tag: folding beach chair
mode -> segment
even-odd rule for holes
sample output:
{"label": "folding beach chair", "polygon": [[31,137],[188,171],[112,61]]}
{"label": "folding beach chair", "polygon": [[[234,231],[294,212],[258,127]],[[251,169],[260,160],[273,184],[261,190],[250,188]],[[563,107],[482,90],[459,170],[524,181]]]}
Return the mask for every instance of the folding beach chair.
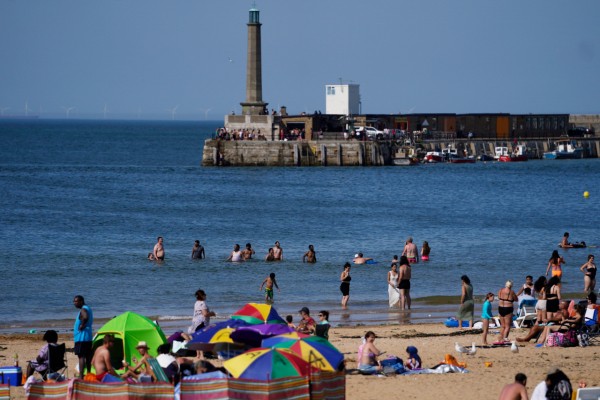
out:
{"label": "folding beach chair", "polygon": [[330,324],[317,324],[315,327],[315,335],[318,336],[328,339],[328,333],[330,328]]}
{"label": "folding beach chair", "polygon": [[65,343],[56,346],[50,345],[48,347],[48,368],[42,375],[44,380],[52,379],[58,381],[67,378],[67,372],[68,370],[66,354],[66,348]]}
{"label": "folding beach chair", "polygon": [[598,309],[593,309],[587,308],[585,316],[585,321],[578,333],[580,335],[580,342],[583,341],[585,345],[600,343],[600,325],[598,322]]}
{"label": "folding beach chair", "polygon": [[526,325],[535,323],[536,317],[536,313],[535,306],[538,301],[534,299],[532,300],[523,300],[520,304],[519,310],[517,316],[517,318],[513,321],[513,325],[517,328],[522,328]]}

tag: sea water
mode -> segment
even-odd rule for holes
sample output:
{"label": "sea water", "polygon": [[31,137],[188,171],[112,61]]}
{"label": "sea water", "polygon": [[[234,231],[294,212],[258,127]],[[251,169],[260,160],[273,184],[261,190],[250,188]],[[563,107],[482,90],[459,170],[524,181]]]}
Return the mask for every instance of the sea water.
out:
{"label": "sea water", "polygon": [[[476,296],[498,291],[509,278],[518,289],[527,275],[544,275],[549,258],[565,231],[570,231],[572,240],[584,240],[589,244],[599,244],[600,160],[533,160],[522,163],[482,163],[462,165],[424,165],[413,167],[214,168],[201,166],[203,143],[222,122],[189,122],[41,121],[0,121],[0,242],[2,246],[0,328],[4,331],[24,331],[52,326],[69,327],[77,311],[72,304],[73,295],[82,294],[100,321],[128,310],[147,315],[174,328],[186,328],[191,318],[196,289],[206,290],[208,306],[223,320],[247,302],[263,302],[265,294],[258,289],[266,276],[273,271],[282,292],[275,291],[275,306],[281,314],[296,314],[305,305],[315,314],[322,308],[330,311],[333,324],[440,321],[456,312],[462,274],[470,276]],[[414,264],[412,284],[413,312],[409,314],[387,307],[387,274],[393,254],[400,254],[408,236],[412,236],[419,249],[426,239],[432,248],[430,262]],[[563,292],[582,298],[583,275],[578,269],[597,248],[561,250],[565,259]],[[377,264],[353,266],[349,309],[340,309],[339,278],[343,265],[359,252],[376,260]],[[235,243],[243,247],[249,242],[256,251],[255,259],[244,263],[225,262]],[[159,236],[163,236],[167,259],[160,264],[146,260]],[[285,260],[271,264],[262,260],[274,242],[280,240]],[[191,249],[196,238],[206,248],[206,260],[190,260]],[[309,244],[316,246],[317,264],[301,263]]]}

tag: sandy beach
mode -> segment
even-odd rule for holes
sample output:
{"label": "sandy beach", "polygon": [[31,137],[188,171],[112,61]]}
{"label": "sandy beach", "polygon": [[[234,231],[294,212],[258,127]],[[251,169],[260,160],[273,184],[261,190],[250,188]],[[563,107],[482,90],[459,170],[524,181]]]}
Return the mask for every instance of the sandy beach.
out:
{"label": "sandy beach", "polygon": [[[345,356],[349,372],[347,376],[346,391],[348,399],[374,399],[390,398],[423,399],[496,399],[504,385],[513,381],[517,372],[524,372],[528,378],[527,390],[530,395],[536,385],[543,379],[550,367],[561,367],[576,387],[578,380],[586,380],[589,386],[600,386],[600,346],[566,348],[537,348],[532,344],[520,344],[519,354],[513,354],[509,347],[479,348],[474,356],[465,356],[457,354],[454,349],[455,342],[469,347],[472,342],[481,345],[480,331],[460,331],[438,324],[428,324],[344,327],[330,329],[330,340]],[[358,375],[351,372],[356,366],[356,353],[362,337],[367,330],[373,330],[378,337],[374,344],[382,351],[405,358],[405,347],[412,345],[418,348],[425,367],[434,366],[444,359],[445,354],[452,354],[460,361],[467,362],[468,374],[440,374],[383,377]],[[26,360],[33,359],[43,344],[40,334],[9,334],[0,336],[0,365],[12,365],[15,352],[19,357],[20,364],[25,370]],[[22,386],[11,389],[11,398],[26,399]],[[71,378],[75,372],[76,356],[68,352],[69,372]],[[60,335],[59,342],[66,342],[68,348],[73,346],[72,335]],[[527,331],[514,329],[511,333],[511,338],[520,335]],[[484,362],[492,362],[492,367],[486,367]],[[488,342],[494,341],[495,336],[490,336]]]}

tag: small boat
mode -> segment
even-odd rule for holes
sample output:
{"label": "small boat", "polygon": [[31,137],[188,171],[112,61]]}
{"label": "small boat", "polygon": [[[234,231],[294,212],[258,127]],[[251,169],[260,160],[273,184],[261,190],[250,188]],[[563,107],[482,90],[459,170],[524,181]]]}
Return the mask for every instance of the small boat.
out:
{"label": "small boat", "polygon": [[491,161],[495,161],[496,159],[492,156],[485,154],[483,154],[478,157],[478,160],[484,162]]}
{"label": "small boat", "polygon": [[414,147],[409,146],[404,146],[397,149],[394,158],[392,159],[393,165],[398,166],[406,166],[417,165],[418,161],[415,155],[416,152]]}
{"label": "small boat", "polygon": [[456,155],[450,155],[449,160],[450,163],[459,164],[471,163],[475,163],[476,161],[475,157],[471,156],[465,157],[460,157]]}
{"label": "small boat", "polygon": [[444,162],[445,160],[444,154],[442,152],[434,151],[429,151],[431,152],[427,152],[424,158],[424,162],[431,163],[437,163]]}
{"label": "small boat", "polygon": [[451,163],[456,164],[475,163],[476,161],[475,157],[471,156],[460,156],[456,148],[452,146],[450,146],[443,150],[444,155],[446,160]]}
{"label": "small boat", "polygon": [[576,141],[569,139],[563,139],[555,142],[555,150],[547,152],[544,152],[543,159],[579,159],[583,158],[583,148],[576,146]]}
{"label": "small boat", "polygon": [[416,159],[408,158],[393,158],[393,164],[396,166],[410,166],[419,164],[414,160]]}
{"label": "small boat", "polygon": [[527,150],[525,145],[520,144],[515,147],[513,152],[509,153],[507,147],[495,147],[496,158],[501,162],[519,162],[528,161]]}

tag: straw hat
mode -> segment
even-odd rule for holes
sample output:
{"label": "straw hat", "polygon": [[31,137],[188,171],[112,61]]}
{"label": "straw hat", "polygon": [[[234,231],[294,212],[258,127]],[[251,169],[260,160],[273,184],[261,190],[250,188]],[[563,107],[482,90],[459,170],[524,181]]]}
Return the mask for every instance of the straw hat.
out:
{"label": "straw hat", "polygon": [[144,348],[148,349],[148,346],[146,342],[144,341],[139,341],[136,347],[136,349],[140,348]]}

